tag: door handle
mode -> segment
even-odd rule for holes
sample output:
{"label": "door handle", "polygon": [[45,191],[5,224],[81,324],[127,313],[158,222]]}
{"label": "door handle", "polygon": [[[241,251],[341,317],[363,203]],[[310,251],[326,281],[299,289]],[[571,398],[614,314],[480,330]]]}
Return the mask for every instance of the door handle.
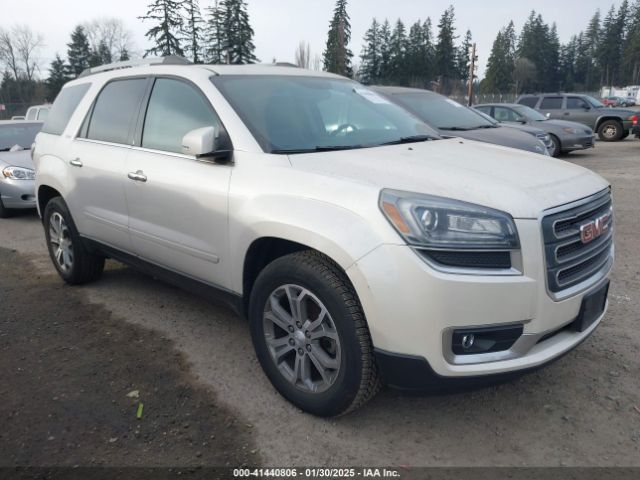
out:
{"label": "door handle", "polygon": [[147,178],[141,170],[137,170],[136,172],[129,172],[128,174],[128,178],[132,180],[142,182],[146,182]]}
{"label": "door handle", "polygon": [[571,114],[569,112],[565,112],[564,114],[565,116],[569,116]]}
{"label": "door handle", "polygon": [[70,164],[71,165],[75,167],[82,167],[83,165],[82,161],[79,158],[75,158],[69,162]]}

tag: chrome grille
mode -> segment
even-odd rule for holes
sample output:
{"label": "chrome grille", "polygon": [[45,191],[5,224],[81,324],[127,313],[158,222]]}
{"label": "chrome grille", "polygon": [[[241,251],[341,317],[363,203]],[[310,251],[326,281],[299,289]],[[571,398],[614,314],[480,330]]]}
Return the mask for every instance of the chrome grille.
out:
{"label": "chrome grille", "polygon": [[579,203],[564,210],[556,211],[544,217],[542,223],[547,269],[547,281],[550,292],[557,293],[588,281],[610,267],[612,262],[613,230],[613,214],[605,221],[602,234],[588,243],[583,243],[581,236],[581,227],[608,213],[612,213],[612,203],[609,188]]}

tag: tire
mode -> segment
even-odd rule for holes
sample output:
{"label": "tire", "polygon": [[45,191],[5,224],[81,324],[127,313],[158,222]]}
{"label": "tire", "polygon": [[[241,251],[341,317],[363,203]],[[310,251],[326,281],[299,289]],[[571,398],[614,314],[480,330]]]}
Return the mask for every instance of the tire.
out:
{"label": "tire", "polygon": [[6,208],[2,202],[2,200],[0,197],[0,218],[7,218],[11,216],[11,210]]}
{"label": "tire", "polygon": [[553,146],[553,152],[550,154],[554,157],[559,157],[562,153],[561,148],[561,144],[558,138],[554,135],[550,134],[550,138],[552,142]]}
{"label": "tire", "polygon": [[623,126],[619,121],[615,120],[606,120],[602,122],[598,128],[598,135],[600,140],[609,142],[614,141],[619,141],[624,133]]}
{"label": "tire", "polygon": [[95,281],[101,276],[104,268],[104,257],[89,253],[82,242],[67,206],[62,197],[55,197],[48,202],[44,210],[43,221],[47,245],[51,259],[61,278],[68,284],[77,285]]}
{"label": "tire", "polygon": [[[373,348],[365,317],[356,293],[343,271],[327,257],[315,251],[301,251],[279,258],[267,266],[259,275],[250,296],[249,317],[253,342],[259,362],[272,384],[286,399],[304,411],[322,417],[342,415],[359,408],[376,394],[380,387],[378,371],[374,361]],[[290,298],[298,298],[297,304],[291,302]],[[304,320],[296,325],[296,318]]]}

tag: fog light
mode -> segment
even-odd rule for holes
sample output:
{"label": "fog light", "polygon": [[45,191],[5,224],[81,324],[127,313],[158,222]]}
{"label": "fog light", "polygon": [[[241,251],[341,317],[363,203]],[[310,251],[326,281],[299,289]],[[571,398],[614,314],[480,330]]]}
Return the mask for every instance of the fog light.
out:
{"label": "fog light", "polygon": [[510,325],[506,326],[460,329],[453,331],[451,348],[455,355],[463,355],[478,354],[504,351],[510,349],[523,332],[523,325]]}

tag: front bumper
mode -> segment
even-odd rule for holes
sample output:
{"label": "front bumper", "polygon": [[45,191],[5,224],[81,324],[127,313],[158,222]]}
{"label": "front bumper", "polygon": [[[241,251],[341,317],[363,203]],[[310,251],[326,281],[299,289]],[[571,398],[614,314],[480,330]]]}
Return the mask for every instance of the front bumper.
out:
{"label": "front bumper", "polygon": [[592,135],[568,135],[562,138],[562,143],[561,148],[563,152],[566,152],[591,148],[595,147],[594,136]]}
{"label": "front bumper", "polygon": [[0,195],[4,207],[11,209],[25,209],[36,208],[35,185],[35,180],[12,180],[5,178],[0,178]]}
{"label": "front bumper", "polygon": [[[425,362],[436,377],[455,378],[466,380],[479,376],[516,373],[541,366],[571,350],[591,334],[603,317],[604,313],[583,333],[564,329],[541,341],[542,336],[561,329],[578,317],[583,297],[598,287],[592,284],[585,290],[558,301],[551,298],[546,287],[546,268],[541,241],[539,221],[533,220],[516,220],[521,242],[522,260],[522,275],[464,275],[439,272],[428,265],[409,247],[400,245],[382,245],[355,263],[347,272],[359,295],[367,318],[374,346],[378,352],[404,358],[416,358]],[[515,356],[487,354],[484,361],[458,362],[451,353],[451,343],[445,340],[452,328],[461,328],[506,325],[523,324],[523,335],[540,340],[532,342]],[[386,374],[388,384],[401,386]],[[381,369],[387,363],[382,356]]]}

